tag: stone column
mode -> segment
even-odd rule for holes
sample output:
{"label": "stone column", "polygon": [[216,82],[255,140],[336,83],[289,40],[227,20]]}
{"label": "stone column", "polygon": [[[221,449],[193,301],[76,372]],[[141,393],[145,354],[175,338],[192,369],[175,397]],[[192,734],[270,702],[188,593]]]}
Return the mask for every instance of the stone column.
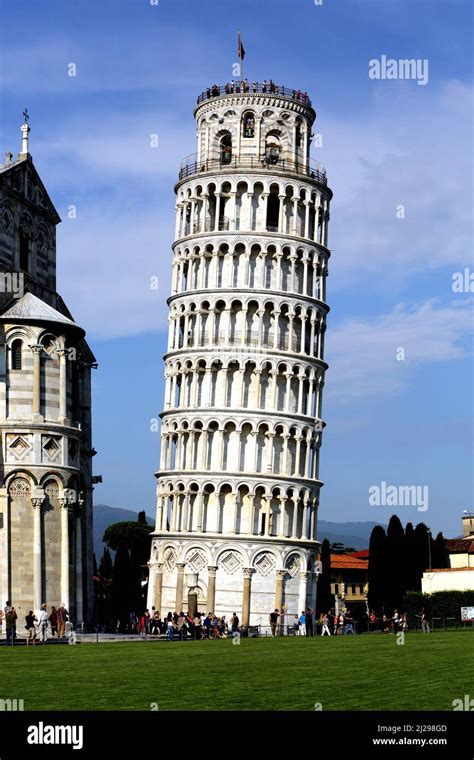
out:
{"label": "stone column", "polygon": [[293,505],[294,505],[293,510],[293,514],[291,534],[292,540],[297,538],[298,517],[299,505],[298,500],[294,497],[292,497]]}
{"label": "stone column", "polygon": [[41,417],[40,395],[41,391],[41,353],[43,349],[43,345],[31,345],[30,348],[33,354],[33,381],[32,404],[32,413],[33,417]]}
{"label": "stone column", "polygon": [[63,424],[67,424],[67,350],[63,349],[57,351],[57,355],[59,356],[59,409],[58,420]]}
{"label": "stone column", "polygon": [[[283,194],[279,194],[279,210],[278,231],[281,233],[279,234],[284,233],[283,227],[284,219],[284,201],[286,196]],[[277,283],[277,289],[279,289],[279,283]]]}
{"label": "stone column", "polygon": [[70,600],[69,599],[69,512],[69,503],[68,499],[63,497],[59,499],[60,510],[61,514],[61,579],[60,583],[61,593],[61,602],[65,604],[66,609],[69,609]]}
{"label": "stone column", "polygon": [[[202,219],[202,223],[200,229],[201,232],[205,232],[207,228],[208,201],[208,195],[204,193],[203,198]],[[203,264],[205,263],[203,258]],[[203,270],[204,270],[204,266],[203,266]]]}
{"label": "stone column", "polygon": [[292,200],[293,204],[293,208],[292,231],[292,235],[296,236],[297,234],[298,212],[298,205],[299,199],[296,195]]}
{"label": "stone column", "polygon": [[75,578],[76,613],[76,625],[79,626],[83,621],[83,599],[82,546],[82,528],[81,509],[79,505],[75,517],[75,541],[76,555]]}
{"label": "stone column", "polygon": [[216,575],[217,570],[217,566],[209,565],[208,568],[208,582],[207,605],[207,612],[214,612],[215,602]]}
{"label": "stone column", "polygon": [[33,509],[33,606],[35,612],[41,608],[42,601],[42,557],[41,534],[41,508],[44,498],[31,498]]}
{"label": "stone column", "polygon": [[303,571],[299,573],[300,582],[299,585],[299,591],[298,604],[299,608],[298,610],[298,614],[301,614],[302,611],[306,610],[307,604],[306,600],[307,596],[307,588],[308,580],[311,576],[311,572]]}
{"label": "stone column", "polygon": [[163,576],[163,572],[164,562],[159,562],[155,564],[155,587],[154,604],[156,611],[161,611],[162,599]]}
{"label": "stone column", "polygon": [[185,563],[176,563],[178,570],[177,580],[176,595],[176,610],[178,613],[183,610],[184,584],[184,575]]}
{"label": "stone column", "polygon": [[[218,231],[219,229],[220,206],[221,202],[221,194],[219,193],[215,193],[216,198],[215,213],[214,231]],[[214,287],[216,284],[215,282]]]}
{"label": "stone column", "polygon": [[[277,570],[276,579],[275,607],[282,615],[283,600],[284,586],[284,580],[287,573],[285,569]],[[280,627],[284,619],[282,616],[280,619]]]}
{"label": "stone column", "polygon": [[315,242],[320,242],[319,239],[319,233],[318,235],[319,229],[320,210],[320,206],[318,205],[315,210],[315,221],[314,234],[314,238]]}
{"label": "stone column", "polygon": [[247,568],[243,568],[243,584],[242,607],[242,614],[241,627],[244,632],[249,628],[250,613],[251,591],[251,581],[254,570],[248,566]]}
{"label": "stone column", "polygon": [[309,238],[309,222],[310,208],[310,204],[309,200],[304,202],[305,208],[305,215],[304,228],[303,237],[308,238]]}

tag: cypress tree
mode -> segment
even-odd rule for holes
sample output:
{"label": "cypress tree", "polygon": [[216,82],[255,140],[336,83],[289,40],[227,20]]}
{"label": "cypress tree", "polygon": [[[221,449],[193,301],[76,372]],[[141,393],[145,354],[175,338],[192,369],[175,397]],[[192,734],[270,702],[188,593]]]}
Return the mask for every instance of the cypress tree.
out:
{"label": "cypress tree", "polygon": [[449,568],[450,564],[449,553],[447,549],[445,539],[441,531],[439,532],[436,537],[432,545],[432,568]]}
{"label": "cypress tree", "polygon": [[128,582],[128,593],[130,610],[135,612],[139,617],[144,610],[144,606],[142,598],[142,588],[141,584],[142,576],[143,548],[142,542],[138,536],[134,536],[132,539],[130,555],[130,570]]}
{"label": "cypress tree", "polygon": [[386,559],[387,563],[386,584],[386,601],[392,609],[400,609],[403,600],[405,581],[403,564],[405,560],[405,535],[403,527],[400,520],[397,515],[393,515],[390,519],[387,530],[386,537]]}
{"label": "cypress tree", "polygon": [[408,522],[405,529],[405,545],[404,556],[402,560],[404,573],[404,586],[405,592],[414,590],[416,583],[416,561],[415,554],[416,550],[415,541],[415,531],[412,523]]}
{"label": "cypress tree", "polygon": [[429,567],[429,555],[430,551],[428,541],[430,537],[427,526],[423,523],[418,523],[415,529],[414,536],[415,551],[414,572],[414,585],[413,591],[421,591],[421,579],[423,574]]}
{"label": "cypress tree", "polygon": [[128,613],[131,611],[129,605],[129,590],[130,562],[129,553],[126,544],[122,541],[118,546],[115,558],[112,577],[111,592],[111,607],[113,615],[124,623],[128,620]]}
{"label": "cypress tree", "polygon": [[370,609],[381,612],[386,601],[386,575],[387,571],[386,554],[386,534],[383,526],[375,526],[372,531],[370,538],[369,549],[368,582],[369,586],[368,593],[368,604]]}
{"label": "cypress tree", "polygon": [[109,549],[105,546],[103,553],[100,563],[99,568],[99,574],[101,578],[106,579],[111,579],[113,571],[113,564],[111,556]]}

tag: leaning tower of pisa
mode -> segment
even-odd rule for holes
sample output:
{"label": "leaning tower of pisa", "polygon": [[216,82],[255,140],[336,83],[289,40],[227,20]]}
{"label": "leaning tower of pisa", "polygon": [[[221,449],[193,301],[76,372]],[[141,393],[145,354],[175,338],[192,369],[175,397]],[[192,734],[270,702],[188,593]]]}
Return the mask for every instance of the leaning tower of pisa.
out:
{"label": "leaning tower of pisa", "polygon": [[183,160],[175,190],[177,197],[172,287],[169,303],[169,342],[165,358],[165,405],[162,415],[161,458],[157,481],[157,516],[152,541],[147,605],[162,612],[187,610],[189,590],[196,592],[200,612],[228,616],[236,611],[243,626],[268,624],[268,614],[276,607],[289,619],[308,605],[315,607],[317,543],[316,534],[319,493],[319,454],[323,426],[321,406],[325,372],[324,339],[326,320],[327,231],[331,196],[324,169],[309,157],[315,112],[307,95],[265,82],[261,84],[214,87],[199,96],[194,113],[197,126],[197,153]]}

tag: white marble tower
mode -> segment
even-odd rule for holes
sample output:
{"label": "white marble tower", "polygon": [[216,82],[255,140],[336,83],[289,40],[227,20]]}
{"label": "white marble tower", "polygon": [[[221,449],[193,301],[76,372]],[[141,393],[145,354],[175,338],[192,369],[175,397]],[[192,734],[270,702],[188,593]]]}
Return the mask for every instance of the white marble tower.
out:
{"label": "white marble tower", "polygon": [[325,370],[324,339],[327,312],[325,284],[329,254],[327,245],[330,193],[324,168],[309,158],[313,124],[316,115],[306,94],[265,83],[212,88],[200,96],[195,111],[199,152],[183,161],[177,185],[176,238],[173,248],[173,279],[169,307],[169,342],[165,358],[165,407],[162,416],[161,457],[157,488],[157,518],[152,540],[148,604],[165,613],[186,608],[191,573],[198,573],[197,590],[200,611],[229,616],[236,610],[243,626],[268,623],[268,614],[276,607],[290,617],[308,605],[315,606],[317,544],[316,533],[319,492],[319,454],[323,426],[321,409]]}

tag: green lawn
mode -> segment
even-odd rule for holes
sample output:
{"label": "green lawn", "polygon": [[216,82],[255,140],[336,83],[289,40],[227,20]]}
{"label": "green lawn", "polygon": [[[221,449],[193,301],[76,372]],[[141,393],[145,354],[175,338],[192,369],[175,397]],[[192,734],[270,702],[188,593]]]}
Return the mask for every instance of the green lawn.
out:
{"label": "green lawn", "polygon": [[0,648],[0,698],[25,699],[25,710],[150,710],[151,703],[157,703],[159,710],[315,710],[315,703],[321,703],[323,710],[452,710],[452,700],[474,694],[474,633],[457,631],[428,634],[408,633],[404,645],[397,645],[395,635],[371,635],[323,638],[242,639],[238,647],[229,640],[189,642],[139,642],[36,647]]}

